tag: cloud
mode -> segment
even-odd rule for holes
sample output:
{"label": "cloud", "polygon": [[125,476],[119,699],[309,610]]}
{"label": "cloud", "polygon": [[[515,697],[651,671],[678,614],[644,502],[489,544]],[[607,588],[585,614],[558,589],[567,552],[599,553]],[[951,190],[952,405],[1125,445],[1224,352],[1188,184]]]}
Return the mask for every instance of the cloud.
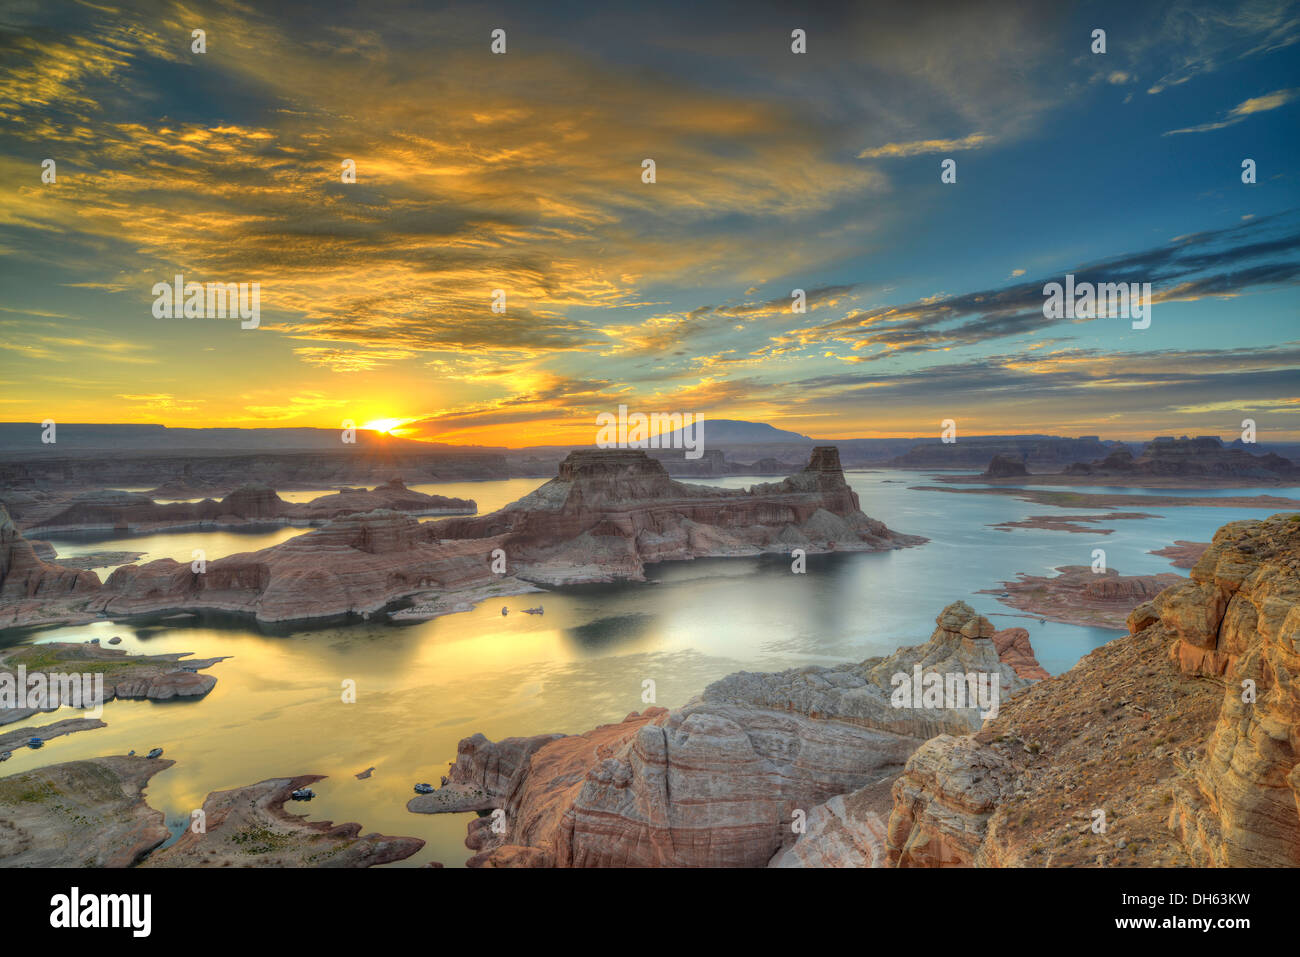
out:
{"label": "cloud", "polygon": [[1132,63],[1163,64],[1164,72],[1147,89],[1148,94],[1155,95],[1204,75],[1216,72],[1226,65],[1275,52],[1300,42],[1300,16],[1293,1],[1242,0],[1234,5],[1217,2],[1171,4],[1159,11],[1160,21],[1129,32],[1139,39],[1127,45]]}
{"label": "cloud", "polygon": [[1232,126],[1243,121],[1251,115],[1276,109],[1300,96],[1300,88],[1290,88],[1276,91],[1266,95],[1245,100],[1229,111],[1222,121],[1208,123],[1193,127],[1170,130],[1163,135],[1167,136],[1177,134],[1212,131]]}
{"label": "cloud", "polygon": [[[1268,217],[1239,223],[1223,229],[1179,237],[1161,246],[1092,263],[1083,263],[1054,276],[961,294],[936,296],[901,304],[856,311],[821,325],[803,328],[776,337],[778,344],[805,346],[828,342],[847,343],[867,361],[909,353],[928,352],[978,344],[1047,328],[1060,322],[1043,316],[1044,286],[1070,272],[1080,282],[1152,283],[1154,302],[1193,301],[1207,297],[1229,297],[1267,286],[1294,285],[1300,278],[1300,233],[1285,230],[1293,218]],[[1275,236],[1266,235],[1269,230],[1281,232]],[[1252,262],[1265,257],[1274,261]]]}
{"label": "cloud", "polygon": [[858,154],[858,158],[901,158],[934,153],[945,153],[976,149],[995,141],[996,137],[983,133],[973,133],[959,139],[934,139],[895,143],[891,143],[878,147],[865,149]]}

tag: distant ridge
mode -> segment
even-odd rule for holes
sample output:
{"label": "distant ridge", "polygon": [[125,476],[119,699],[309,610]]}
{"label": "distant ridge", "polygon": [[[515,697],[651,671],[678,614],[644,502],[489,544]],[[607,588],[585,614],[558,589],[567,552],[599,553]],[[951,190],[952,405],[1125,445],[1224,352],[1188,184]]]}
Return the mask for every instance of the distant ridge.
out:
{"label": "distant ridge", "polygon": [[[342,429],[325,429],[305,427],[239,428],[177,428],[154,424],[110,424],[58,423],[55,446],[42,446],[40,424],[0,422],[0,452],[81,452],[93,450],[134,451],[148,452],[211,451],[251,452],[272,451],[335,451],[349,448],[341,443]],[[391,450],[465,452],[484,451],[483,447],[459,446],[400,438],[357,427],[355,446],[358,450],[378,446]]]}
{"label": "distant ridge", "polygon": [[[790,431],[778,429],[765,423],[725,419],[707,419],[702,422],[705,447],[715,447],[719,445],[739,444],[789,443],[794,442],[811,444],[815,441],[808,436]],[[667,435],[676,437],[680,435],[681,429]]]}

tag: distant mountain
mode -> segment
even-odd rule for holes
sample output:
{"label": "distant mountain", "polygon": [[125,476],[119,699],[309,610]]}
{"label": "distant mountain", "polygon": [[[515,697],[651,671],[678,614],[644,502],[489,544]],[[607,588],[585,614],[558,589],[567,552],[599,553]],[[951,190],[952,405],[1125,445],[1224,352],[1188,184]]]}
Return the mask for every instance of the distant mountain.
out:
{"label": "distant mountain", "polygon": [[[717,419],[705,419],[703,423],[703,432],[705,445],[710,448],[722,445],[738,445],[776,443],[813,443],[813,439],[801,434],[776,428],[768,424],[741,420]],[[674,437],[678,433],[668,433]]]}

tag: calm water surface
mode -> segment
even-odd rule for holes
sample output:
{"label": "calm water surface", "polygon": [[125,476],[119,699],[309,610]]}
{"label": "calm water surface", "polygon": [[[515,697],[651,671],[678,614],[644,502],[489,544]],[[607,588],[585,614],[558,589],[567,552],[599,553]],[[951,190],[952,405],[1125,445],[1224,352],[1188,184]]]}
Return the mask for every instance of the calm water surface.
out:
{"label": "calm water surface", "polygon": [[[1082,512],[991,496],[912,491],[930,472],[848,472],[865,511],[897,530],[929,537],[928,545],[889,553],[810,556],[807,575],[793,575],[787,558],[776,556],[669,563],[649,567],[650,583],[576,586],[486,603],[472,611],[407,626],[374,621],[296,630],[264,630],[244,619],[192,616],[0,633],[0,643],[122,637],[121,649],[146,653],[177,651],[234,656],[210,669],[219,681],[211,694],[196,703],[111,702],[105,709],[106,728],[55,739],[39,751],[17,750],[3,773],[86,757],[161,747],[178,764],[154,778],[146,795],[178,834],[208,792],[301,773],[325,774],[310,805],[294,806],[314,820],[360,821],[365,831],[420,836],[429,844],[402,867],[437,860],[458,867],[470,853],[462,846],[469,815],[413,815],[404,810],[415,782],[438,783],[461,738],[480,731],[493,739],[555,731],[578,732],[642,709],[642,680],[655,680],[658,704],[676,708],[727,673],[859,660],[927,639],[940,609],[962,598],[1002,627],[1025,625],[1044,668],[1059,673],[1119,632],[1049,623],[1017,615],[991,595],[974,594],[1021,573],[1046,574],[1057,565],[1090,563],[1093,548],[1105,548],[1109,566],[1128,574],[1176,570],[1147,551],[1182,539],[1205,542],[1227,520],[1271,514],[1274,510],[1172,507],[1146,509],[1156,518],[1104,523],[1114,534],[990,530],[987,525],[1039,514]],[[189,561],[193,548],[204,548],[209,560],[281,542],[305,529],[280,528],[233,532],[184,532],[137,536],[52,538],[63,556],[112,549]],[[475,499],[484,513],[523,496],[541,479],[413,485],[421,491]],[[765,479],[735,477],[704,483],[740,488]],[[356,681],[358,702],[341,703],[343,680]],[[45,714],[11,727],[37,726],[63,717]],[[540,602],[544,617],[518,613]],[[357,781],[353,774],[374,765],[372,778]],[[1269,493],[1295,497],[1295,490],[1267,489]],[[308,500],[320,492],[287,493]]]}

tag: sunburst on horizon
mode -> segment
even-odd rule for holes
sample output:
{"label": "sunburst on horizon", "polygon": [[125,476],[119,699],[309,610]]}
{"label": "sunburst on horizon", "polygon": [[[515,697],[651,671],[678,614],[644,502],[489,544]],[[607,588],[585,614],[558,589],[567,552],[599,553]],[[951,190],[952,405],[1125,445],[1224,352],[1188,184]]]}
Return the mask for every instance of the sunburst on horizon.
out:
{"label": "sunburst on horizon", "polygon": [[371,420],[363,424],[362,429],[383,433],[390,435],[395,435],[403,431],[400,427],[411,420],[402,418],[384,418]]}

